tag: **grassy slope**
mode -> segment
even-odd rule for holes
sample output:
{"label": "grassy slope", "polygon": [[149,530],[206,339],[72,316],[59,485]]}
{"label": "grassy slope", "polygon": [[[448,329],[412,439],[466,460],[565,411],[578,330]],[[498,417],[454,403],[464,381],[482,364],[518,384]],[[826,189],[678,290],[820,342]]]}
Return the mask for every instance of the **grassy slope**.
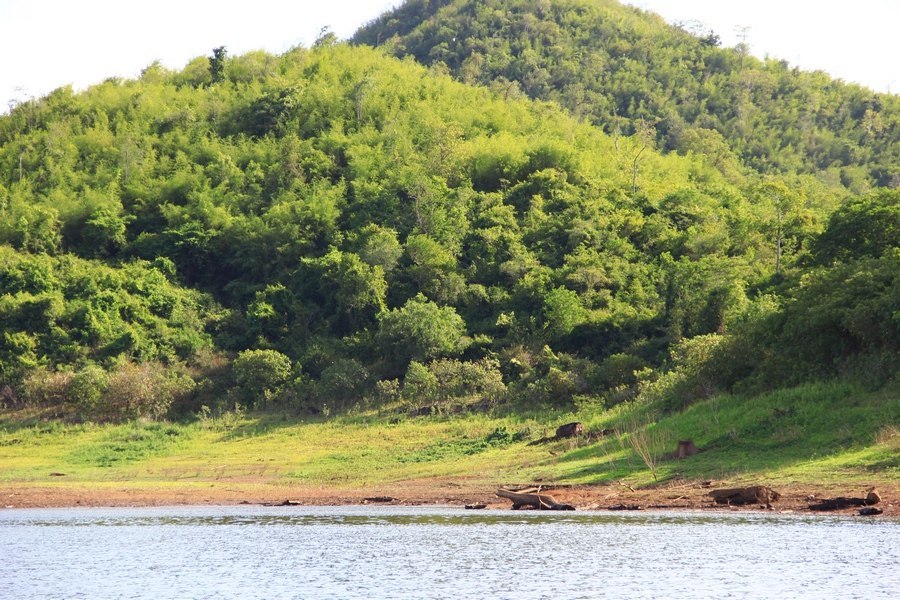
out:
{"label": "grassy slope", "polygon": [[[45,485],[99,487],[122,481],[134,485],[194,486],[220,483],[251,482],[257,484],[319,486],[336,490],[367,487],[437,477],[456,478],[479,484],[542,481],[548,483],[597,483],[620,479],[634,486],[651,484],[654,476],[630,439],[642,439],[651,452],[658,479],[762,480],[771,483],[862,483],[900,480],[900,391],[896,385],[871,393],[847,383],[821,383],[751,398],[722,397],[699,403],[678,414],[663,416],[641,432],[640,428],[654,418],[648,406],[625,406],[605,412],[543,414],[540,418],[479,416],[393,419],[374,415],[345,417],[314,423],[301,423],[282,417],[228,417],[186,424],[140,423],[121,425],[66,425],[55,422],[26,424],[18,414],[0,416],[0,487]],[[582,420],[588,430],[640,431],[632,436],[612,434],[594,442],[569,440],[529,446],[526,441],[552,434],[557,424],[574,419]],[[687,460],[667,460],[661,456],[674,449],[676,440],[692,438],[703,451]],[[512,441],[518,431],[524,440]],[[50,475],[65,472],[65,478]]]}

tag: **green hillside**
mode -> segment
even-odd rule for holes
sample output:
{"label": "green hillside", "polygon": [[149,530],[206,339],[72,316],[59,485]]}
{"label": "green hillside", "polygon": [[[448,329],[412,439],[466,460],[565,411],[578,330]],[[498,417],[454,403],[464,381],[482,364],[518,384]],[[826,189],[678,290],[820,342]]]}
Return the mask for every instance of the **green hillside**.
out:
{"label": "green hillside", "polygon": [[800,170],[760,176],[726,153],[660,151],[652,128],[607,133],[559,106],[455,81],[440,67],[430,68],[368,48],[323,42],[313,48],[229,57],[220,49],[174,73],[151,64],[138,80],[109,80],[77,95],[65,87],[0,117],[0,383],[6,408],[37,407],[65,419],[109,421],[219,414],[239,407],[297,415],[369,410],[392,415],[479,411],[601,414],[603,409],[630,402],[669,414],[721,393],[748,395],[823,379],[864,377],[866,390],[877,390],[895,376],[900,354],[900,192],[882,189],[845,199],[846,190]]}
{"label": "green hillside", "polygon": [[667,24],[658,16],[608,0],[410,0],[361,29],[352,39],[357,44],[382,45],[397,56],[410,56],[422,63],[447,69],[462,81],[487,85],[508,95],[552,100],[611,134],[637,131],[644,123],[653,125],[660,144],[669,151],[705,153],[717,161],[728,160],[728,148],[746,164],[762,173],[809,172],[830,185],[841,184],[858,193],[873,185],[897,187],[900,180],[900,98],[834,80],[822,72],[803,72],[777,59],[760,60],[748,55],[747,47],[721,48],[716,34],[685,25],[690,31]]}

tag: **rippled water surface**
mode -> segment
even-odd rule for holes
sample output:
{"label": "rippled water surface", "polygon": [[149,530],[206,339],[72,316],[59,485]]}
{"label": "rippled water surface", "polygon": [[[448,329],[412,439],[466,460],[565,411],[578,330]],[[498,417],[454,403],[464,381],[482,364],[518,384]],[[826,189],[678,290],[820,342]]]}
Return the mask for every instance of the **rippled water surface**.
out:
{"label": "rippled water surface", "polygon": [[319,508],[299,507],[145,508],[137,509],[0,510],[0,598],[463,598],[900,598],[900,521],[757,514],[647,513],[615,514],[507,512],[425,508],[361,507]]}

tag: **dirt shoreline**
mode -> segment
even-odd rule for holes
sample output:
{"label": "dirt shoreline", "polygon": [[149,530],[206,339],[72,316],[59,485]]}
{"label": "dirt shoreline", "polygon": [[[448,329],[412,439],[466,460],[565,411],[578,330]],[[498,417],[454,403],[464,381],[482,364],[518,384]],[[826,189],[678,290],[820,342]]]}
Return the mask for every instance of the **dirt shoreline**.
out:
{"label": "dirt shoreline", "polygon": [[[417,480],[355,489],[240,481],[197,482],[189,485],[117,482],[105,482],[102,486],[77,483],[24,483],[0,485],[0,509],[27,508],[188,506],[289,504],[301,506],[387,505],[402,506],[459,506],[485,504],[487,508],[510,509],[510,502],[494,495],[500,484],[475,483],[456,480]],[[542,486],[542,493],[550,494],[558,501],[575,506],[577,510],[607,511],[614,507],[639,507],[643,510],[710,510],[714,511],[767,510],[764,506],[729,507],[715,504],[709,493],[713,489],[736,486],[733,482],[695,482],[686,481],[645,488],[632,488],[624,484]],[[769,510],[776,512],[855,515],[859,509],[852,508],[824,513],[809,510],[809,504],[822,499],[838,497],[864,497],[870,486],[830,484],[826,485],[792,484],[783,485],[761,482],[782,494]],[[876,487],[882,499],[877,507],[884,511],[883,516],[900,518],[900,482],[882,482]],[[737,485],[756,485],[745,482]]]}

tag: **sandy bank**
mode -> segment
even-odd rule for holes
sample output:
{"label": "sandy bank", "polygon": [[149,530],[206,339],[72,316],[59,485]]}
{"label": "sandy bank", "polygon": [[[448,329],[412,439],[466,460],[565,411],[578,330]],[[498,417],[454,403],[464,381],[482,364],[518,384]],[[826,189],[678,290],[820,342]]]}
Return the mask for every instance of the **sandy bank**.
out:
{"label": "sandy bank", "polygon": [[[494,495],[498,485],[445,479],[434,479],[399,482],[362,489],[293,485],[262,481],[230,481],[196,482],[192,484],[105,482],[101,485],[72,482],[0,485],[0,508],[162,506],[201,505],[275,504],[287,501],[301,505],[345,505],[384,504],[413,506],[430,505],[462,506],[469,504],[484,504],[491,508],[510,508],[510,502]],[[711,489],[734,486],[735,482],[690,482],[685,481],[636,490],[622,484],[559,486],[545,486],[542,491],[580,510],[605,510],[617,506],[639,506],[643,509],[733,510],[761,510],[757,505],[738,509],[716,505],[708,494]],[[781,485],[768,483],[782,495],[773,507],[773,511],[810,512],[808,506],[813,500],[843,496],[864,497],[868,486],[791,484]],[[900,517],[900,481],[873,482],[883,499],[877,506],[884,511],[884,516]],[[827,514],[856,514],[856,509],[847,509]]]}

